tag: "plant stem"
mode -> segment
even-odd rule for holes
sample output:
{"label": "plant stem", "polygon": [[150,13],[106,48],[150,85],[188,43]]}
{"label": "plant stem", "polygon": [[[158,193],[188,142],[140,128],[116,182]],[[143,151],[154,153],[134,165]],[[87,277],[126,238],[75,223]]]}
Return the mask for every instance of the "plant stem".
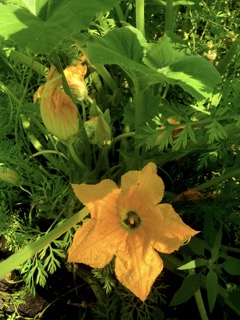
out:
{"label": "plant stem", "polygon": [[9,273],[27,260],[32,258],[35,254],[43,249],[50,244],[50,243],[58,238],[65,233],[71,228],[81,221],[89,214],[89,210],[85,207],[83,209],[54,229],[39,239],[34,242],[27,245],[22,249],[12,255],[4,261],[0,263],[0,278],[4,277],[8,273]]}
{"label": "plant stem", "polygon": [[135,135],[135,132],[126,132],[124,133],[119,135],[113,139],[112,144],[112,145],[121,140],[124,139],[131,137]]}
{"label": "plant stem", "polygon": [[123,21],[125,21],[125,16],[124,15],[121,7],[120,4],[116,4],[114,8],[115,8],[117,14],[120,22]]}
{"label": "plant stem", "polygon": [[200,185],[195,188],[196,189],[199,191],[203,191],[204,190],[212,187],[219,184],[224,181],[235,176],[236,176],[240,175],[240,169],[238,168],[220,176],[206,182]]}
{"label": "plant stem", "polygon": [[86,171],[87,168],[86,167],[82,162],[77,155],[73,146],[73,144],[69,144],[71,145],[68,145],[68,148],[71,155],[73,159],[79,166],[83,171]]}
{"label": "plant stem", "polygon": [[[184,273],[178,273],[178,272],[177,268],[183,265],[183,261],[180,260],[173,255],[171,254],[162,254],[161,252],[161,258],[162,256],[164,262],[164,266],[170,271],[184,278]],[[222,296],[222,298],[227,306],[233,310],[236,314],[240,316],[240,312],[238,308],[237,309],[229,299],[228,291],[225,289],[220,285],[218,285],[218,293],[221,298]],[[205,290],[206,288],[206,275],[205,277],[202,273],[201,275],[201,288],[202,286]]]}
{"label": "plant stem", "polygon": [[98,64],[96,65],[94,65],[94,66],[99,74],[100,74],[103,79],[109,87],[113,93],[118,89],[117,83],[114,80],[108,71],[105,67],[104,65]]}
{"label": "plant stem", "polygon": [[[208,320],[208,316],[206,310],[202,297],[201,291],[200,288],[199,288],[194,295],[195,297],[196,303],[202,320]],[[195,270],[194,269],[190,269],[189,268],[188,273],[191,275],[195,274]]]}
{"label": "plant stem", "polygon": [[144,0],[136,0],[136,27],[143,35],[145,38],[145,34],[144,17]]}
{"label": "plant stem", "polygon": [[165,32],[169,31],[173,32],[174,27],[173,14],[173,0],[167,0],[166,6],[165,21]]}

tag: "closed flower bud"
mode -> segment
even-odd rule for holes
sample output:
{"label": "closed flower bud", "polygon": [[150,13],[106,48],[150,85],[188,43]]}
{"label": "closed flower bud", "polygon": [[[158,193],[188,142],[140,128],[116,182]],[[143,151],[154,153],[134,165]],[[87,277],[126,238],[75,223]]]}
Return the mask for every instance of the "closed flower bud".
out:
{"label": "closed flower bud", "polygon": [[0,167],[0,179],[12,185],[19,186],[23,183],[23,180],[21,176],[13,169],[4,167]]}
{"label": "closed flower bud", "polygon": [[97,143],[100,148],[108,147],[111,143],[112,136],[111,132],[111,128],[109,124],[107,123],[102,115],[99,115],[98,117],[96,129],[96,137]]}
{"label": "closed flower bud", "polygon": [[48,77],[48,80],[42,92],[41,97],[40,107],[42,120],[48,131],[60,139],[67,144],[72,143],[76,135],[79,131],[78,109],[69,96],[61,90],[62,79],[61,75],[55,72],[54,74],[52,71],[52,76]]}
{"label": "closed flower bud", "polygon": [[97,144],[96,135],[96,129],[97,125],[98,117],[92,117],[92,118],[84,123],[85,128],[87,135],[89,139],[89,142],[94,145],[95,144]]}

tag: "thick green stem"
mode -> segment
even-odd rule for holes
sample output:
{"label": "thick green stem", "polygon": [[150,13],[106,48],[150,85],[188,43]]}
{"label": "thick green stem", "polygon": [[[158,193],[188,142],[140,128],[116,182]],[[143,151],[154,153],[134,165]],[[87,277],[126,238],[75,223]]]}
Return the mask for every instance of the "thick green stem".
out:
{"label": "thick green stem", "polygon": [[124,15],[121,7],[120,4],[116,4],[115,7],[114,7],[118,16],[120,22],[121,20],[121,22],[125,21],[125,16]]}
{"label": "thick green stem", "polygon": [[88,209],[85,206],[83,209],[67,220],[53,230],[46,234],[42,237],[33,243],[29,244],[22,249],[15,253],[5,260],[0,263],[0,278],[4,277],[8,273],[9,273],[16,268],[22,264],[27,260],[33,257],[36,253],[40,251],[50,244],[50,243],[58,238],[65,233],[71,228],[84,219],[89,213]]}
{"label": "thick green stem", "polygon": [[[195,296],[195,300],[200,314],[202,320],[208,320],[208,316],[206,310],[203,300],[201,292],[201,289],[199,288],[194,295]],[[189,269],[188,271],[189,275],[191,275],[195,274],[195,270],[193,269]]]}
{"label": "thick green stem", "polygon": [[136,27],[145,37],[145,33],[144,18],[144,0],[136,0]]}
{"label": "thick green stem", "polygon": [[86,167],[79,158],[76,153],[74,148],[72,144],[71,144],[67,146],[69,147],[68,148],[71,155],[73,159],[83,171],[86,171],[87,168]]}
{"label": "thick green stem", "polygon": [[174,23],[173,16],[174,16],[173,11],[173,0],[167,0],[166,6],[165,23],[165,32],[169,31],[173,32],[174,27]]}
{"label": "thick green stem", "polygon": [[108,71],[105,67],[104,65],[96,64],[98,65],[94,65],[94,66],[105,82],[109,87],[113,93],[118,89],[117,83],[114,80]]}

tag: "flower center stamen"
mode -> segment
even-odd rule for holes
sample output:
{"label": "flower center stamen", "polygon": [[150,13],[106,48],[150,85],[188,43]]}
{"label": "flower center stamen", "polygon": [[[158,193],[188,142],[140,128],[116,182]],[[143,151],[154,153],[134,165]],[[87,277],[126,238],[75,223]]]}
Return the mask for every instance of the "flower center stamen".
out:
{"label": "flower center stamen", "polygon": [[138,214],[134,211],[129,211],[128,213],[127,211],[126,217],[123,221],[123,223],[127,226],[132,229],[136,228],[141,224],[141,220]]}

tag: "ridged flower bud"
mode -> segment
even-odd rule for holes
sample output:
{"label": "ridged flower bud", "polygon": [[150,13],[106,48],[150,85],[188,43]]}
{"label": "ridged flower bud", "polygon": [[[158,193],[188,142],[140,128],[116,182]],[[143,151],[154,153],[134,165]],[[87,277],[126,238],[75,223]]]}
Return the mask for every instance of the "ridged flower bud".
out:
{"label": "ridged flower bud", "polygon": [[111,131],[111,127],[110,126],[106,121],[102,115],[100,115],[97,117],[96,134],[96,139],[97,143],[100,148],[104,148],[110,146],[112,137]]}
{"label": "ridged flower bud", "polygon": [[23,180],[21,176],[13,169],[5,167],[0,167],[0,179],[12,185],[19,186],[23,183]]}
{"label": "ridged flower bud", "polygon": [[69,96],[61,89],[62,81],[62,76],[55,71],[51,67],[50,72],[50,76],[48,76],[48,80],[42,91],[41,97],[40,108],[42,120],[48,131],[60,139],[67,144],[72,143],[76,135],[79,131],[78,109]]}

